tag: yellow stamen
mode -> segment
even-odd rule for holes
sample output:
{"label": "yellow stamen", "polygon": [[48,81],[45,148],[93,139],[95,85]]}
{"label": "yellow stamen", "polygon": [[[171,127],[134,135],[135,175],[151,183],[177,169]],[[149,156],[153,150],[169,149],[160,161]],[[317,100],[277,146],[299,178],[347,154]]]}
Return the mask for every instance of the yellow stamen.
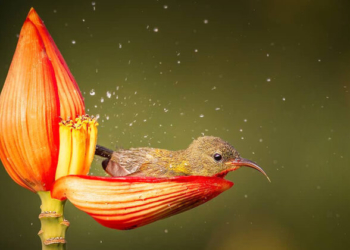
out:
{"label": "yellow stamen", "polygon": [[90,120],[89,123],[88,130],[88,134],[86,146],[87,150],[84,164],[82,174],[85,175],[89,172],[90,166],[92,162],[95,153],[97,138],[97,129],[98,123],[94,120]]}
{"label": "yellow stamen", "polygon": [[63,121],[59,124],[60,145],[59,151],[59,155],[56,173],[55,179],[59,179],[60,177],[65,176],[68,174],[68,170],[67,166],[70,166],[72,147],[72,125]]}
{"label": "yellow stamen", "polygon": [[80,174],[80,170],[82,169],[84,161],[86,149],[86,145],[87,131],[86,124],[82,123],[79,120],[78,122],[75,126],[72,131],[72,155],[68,173],[70,175],[75,175]]}

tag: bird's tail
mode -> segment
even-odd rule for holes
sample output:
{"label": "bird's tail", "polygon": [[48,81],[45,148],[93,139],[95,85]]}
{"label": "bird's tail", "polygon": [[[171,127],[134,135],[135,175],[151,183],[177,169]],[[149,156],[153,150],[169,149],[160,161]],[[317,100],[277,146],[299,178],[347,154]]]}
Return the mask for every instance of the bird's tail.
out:
{"label": "bird's tail", "polygon": [[96,144],[95,155],[98,155],[102,157],[110,159],[113,153],[113,150],[109,149],[99,145],[97,145]]}

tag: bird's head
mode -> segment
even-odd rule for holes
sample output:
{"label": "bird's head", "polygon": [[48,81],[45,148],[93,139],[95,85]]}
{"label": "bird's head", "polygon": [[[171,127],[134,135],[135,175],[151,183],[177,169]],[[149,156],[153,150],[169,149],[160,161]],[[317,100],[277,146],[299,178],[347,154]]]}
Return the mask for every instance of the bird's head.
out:
{"label": "bird's head", "polygon": [[270,180],[264,171],[255,163],[251,161],[241,157],[235,148],[231,145],[225,141],[220,138],[211,136],[204,136],[198,138],[192,142],[190,146],[185,150],[187,158],[189,162],[193,169],[195,175],[224,177],[228,172],[236,170],[243,166],[254,168],[266,176],[269,181]]}

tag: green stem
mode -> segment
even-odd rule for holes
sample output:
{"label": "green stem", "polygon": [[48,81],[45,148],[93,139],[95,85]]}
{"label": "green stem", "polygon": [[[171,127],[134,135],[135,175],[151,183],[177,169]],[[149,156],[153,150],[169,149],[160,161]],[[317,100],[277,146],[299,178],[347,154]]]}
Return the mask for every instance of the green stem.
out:
{"label": "green stem", "polygon": [[66,250],[66,242],[65,237],[66,231],[69,225],[69,221],[65,220],[63,215],[64,209],[65,201],[61,201],[56,199],[51,198],[50,191],[39,191],[38,194],[42,202],[41,209],[41,213],[39,216],[41,223],[41,229],[38,234],[41,239],[42,243],[42,250]]}

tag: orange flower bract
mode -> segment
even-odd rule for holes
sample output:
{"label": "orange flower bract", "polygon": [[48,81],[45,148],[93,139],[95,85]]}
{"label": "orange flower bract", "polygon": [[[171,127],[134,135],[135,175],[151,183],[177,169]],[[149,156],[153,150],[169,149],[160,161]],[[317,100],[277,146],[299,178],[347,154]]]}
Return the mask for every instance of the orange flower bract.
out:
{"label": "orange flower bract", "polygon": [[35,11],[31,9],[20,33],[19,40],[0,98],[0,156],[5,168],[14,181],[20,185],[32,191],[39,191],[50,190],[54,181],[59,151],[59,126],[60,116],[73,118],[84,113],[84,103],[79,89],[65,62],[44,25]]}

